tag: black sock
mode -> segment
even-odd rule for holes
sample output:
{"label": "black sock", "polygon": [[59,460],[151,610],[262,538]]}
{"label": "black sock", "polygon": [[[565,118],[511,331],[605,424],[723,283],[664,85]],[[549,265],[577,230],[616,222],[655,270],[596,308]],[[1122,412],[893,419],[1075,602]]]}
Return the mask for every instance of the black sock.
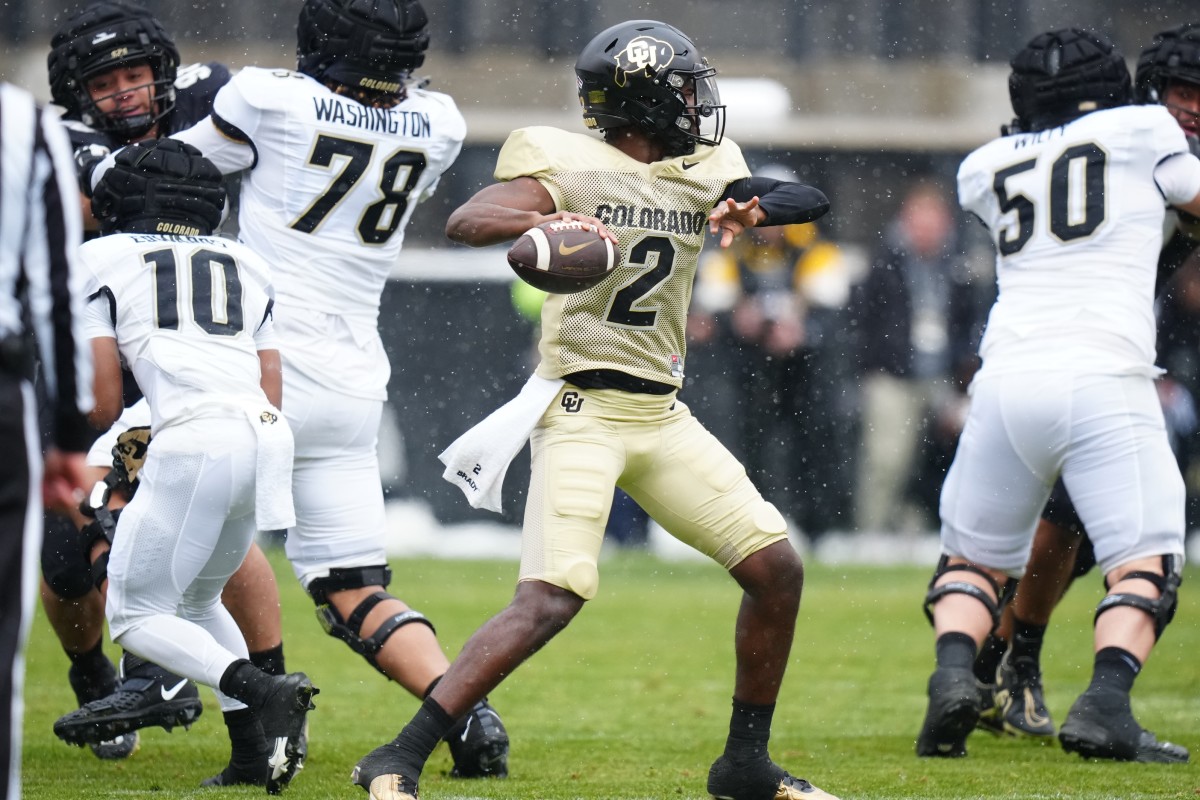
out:
{"label": "black sock", "polygon": [[994,684],[996,680],[996,674],[1001,660],[1007,648],[1007,642],[993,633],[986,638],[977,655],[973,667],[977,680],[986,684]]}
{"label": "black sock", "polygon": [[69,682],[76,696],[77,702],[82,705],[92,700],[98,699],[112,692],[117,687],[117,675],[115,667],[103,651],[103,637],[101,637],[93,648],[81,653],[65,652],[71,662],[68,673]]}
{"label": "black sock", "polygon": [[281,676],[286,674],[282,642],[275,647],[266,650],[249,653],[250,662],[268,675]]}
{"label": "black sock", "polygon": [[741,702],[734,698],[728,737],[725,749],[725,756],[735,764],[753,763],[769,758],[768,749],[771,726],[775,704],[765,705],[755,705]]}
{"label": "black sock", "polygon": [[218,688],[221,692],[242,702],[253,708],[260,707],[273,690],[273,683],[270,676],[245,659],[238,659],[230,665],[220,679]]}
{"label": "black sock", "polygon": [[415,780],[419,777],[430,755],[449,730],[454,726],[456,721],[433,699],[426,697],[418,711],[391,744],[397,749],[402,774]]}
{"label": "black sock", "polygon": [[976,646],[972,637],[965,633],[959,632],[950,632],[940,635],[935,643],[936,653],[936,662],[938,667],[947,667],[972,669],[976,656]]}
{"label": "black sock", "polygon": [[1101,693],[1112,693],[1128,696],[1131,691],[1136,677],[1140,671],[1142,664],[1134,655],[1119,647],[1105,647],[1095,654],[1093,677],[1087,691],[1095,691]]}
{"label": "black sock", "polygon": [[231,744],[231,754],[229,764],[223,773],[230,777],[242,779],[261,777],[265,779],[264,768],[269,752],[268,746],[258,719],[252,709],[246,708],[222,713]]}
{"label": "black sock", "polygon": [[1040,654],[1047,626],[1024,622],[1013,615],[1013,633],[1011,662],[1015,667],[1020,663],[1025,666],[1032,662],[1033,667],[1040,669]]}

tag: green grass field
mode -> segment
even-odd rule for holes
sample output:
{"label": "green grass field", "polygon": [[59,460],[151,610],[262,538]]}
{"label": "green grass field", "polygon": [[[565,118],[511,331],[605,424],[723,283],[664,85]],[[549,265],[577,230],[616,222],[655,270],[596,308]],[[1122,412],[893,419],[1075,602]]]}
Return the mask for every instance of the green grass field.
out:
{"label": "green grass field", "polygon": [[[512,737],[511,777],[504,781],[464,782],[448,778],[449,754],[438,748],[421,781],[422,798],[705,799],[705,775],[725,740],[732,679],[731,637],[739,592],[721,569],[705,564],[666,563],[646,556],[617,554],[602,564],[600,593],[570,628],[492,694]],[[930,570],[914,568],[836,567],[810,564],[793,657],[773,728],[772,756],[786,768],[842,798],[1191,798],[1200,797],[1200,767],[1085,762],[1052,745],[973,734],[968,758],[949,761],[917,760],[912,747],[925,707],[924,686],[932,666],[933,636],[919,608]],[[26,800],[262,796],[261,788],[200,790],[199,781],[223,768],[228,754],[225,730],[211,690],[201,687],[206,713],[190,731],[144,730],[141,750],[125,762],[99,762],[89,751],[64,745],[50,732],[53,720],[73,707],[64,657],[43,617],[34,623],[28,663],[24,775]],[[395,735],[418,703],[318,629],[311,606],[278,554],[273,554],[282,590],[288,668],[307,671],[322,691],[312,716],[310,762],[285,793],[294,799],[366,797],[347,777],[358,757]],[[1134,708],[1144,725],[1200,754],[1200,576],[1194,567],[1185,577],[1179,613],[1134,689]],[[476,626],[508,602],[517,570],[513,563],[418,560],[397,564],[393,590],[435,620],[443,644],[452,655]],[[1091,612],[1102,591],[1097,578],[1091,576],[1073,589],[1054,619],[1044,654],[1048,702],[1058,722],[1090,677]]]}

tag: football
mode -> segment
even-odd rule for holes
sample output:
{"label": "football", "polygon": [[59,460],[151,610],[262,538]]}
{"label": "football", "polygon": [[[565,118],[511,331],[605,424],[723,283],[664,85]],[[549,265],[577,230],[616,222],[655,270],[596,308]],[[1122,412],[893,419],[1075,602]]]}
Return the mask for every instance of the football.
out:
{"label": "football", "polygon": [[611,274],[617,264],[617,254],[612,242],[599,234],[595,227],[581,222],[557,220],[539,225],[525,232],[512,245],[507,254],[509,265],[524,282],[549,293],[567,294],[582,291],[595,286]]}

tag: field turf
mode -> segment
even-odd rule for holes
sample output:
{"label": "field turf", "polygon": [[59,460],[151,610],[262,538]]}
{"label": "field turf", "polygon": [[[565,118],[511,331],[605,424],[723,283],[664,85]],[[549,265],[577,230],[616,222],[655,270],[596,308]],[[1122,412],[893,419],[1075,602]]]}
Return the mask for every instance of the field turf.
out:
{"label": "field turf", "polygon": [[[1194,763],[1171,766],[1086,762],[1050,744],[972,734],[966,760],[917,760],[912,747],[925,707],[925,683],[932,668],[933,636],[920,610],[929,568],[809,565],[796,642],[773,728],[771,755],[788,770],[843,798],[1198,798],[1200,790],[1200,570],[1188,568],[1178,614],[1134,688],[1134,711],[1146,727],[1191,749]],[[444,745],[435,751],[420,785],[425,800],[500,799],[622,800],[707,798],[704,776],[725,741],[732,681],[732,631],[739,595],[733,582],[715,565],[666,563],[643,555],[618,553],[602,564],[600,592],[570,627],[491,696],[513,737],[508,781],[461,781],[449,778],[450,758]],[[228,753],[225,730],[211,690],[201,687],[206,712],[190,731],[143,730],[141,750],[125,762],[103,762],[56,739],[50,729],[55,718],[73,707],[66,660],[42,615],[34,622],[28,661],[24,763],[25,800],[263,797],[262,788],[198,789],[200,781],[224,767]],[[418,703],[320,630],[311,607],[279,553],[271,553],[281,584],[288,668],[306,671],[321,689],[312,716],[310,762],[284,794],[296,800],[367,797],[347,779],[358,757],[394,736]],[[482,621],[508,602],[517,570],[514,563],[425,559],[395,564],[394,592],[430,616],[451,656]],[[1103,589],[1093,574],[1071,590],[1052,623],[1044,653],[1047,700],[1057,723],[1089,680],[1091,613]]]}

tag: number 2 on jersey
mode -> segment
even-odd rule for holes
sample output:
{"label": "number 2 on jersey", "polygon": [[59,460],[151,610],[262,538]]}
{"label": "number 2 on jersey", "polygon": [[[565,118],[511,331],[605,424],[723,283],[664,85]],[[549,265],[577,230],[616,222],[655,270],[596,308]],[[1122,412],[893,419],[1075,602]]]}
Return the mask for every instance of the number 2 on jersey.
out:
{"label": "number 2 on jersey", "polygon": [[[341,168],[333,177],[326,188],[289,227],[304,233],[313,234],[368,171],[375,147],[372,143],[342,138],[322,133],[316,138],[307,163],[325,169],[333,168],[336,158],[343,161]],[[409,196],[427,164],[424,152],[400,149],[394,152],[383,162],[378,184],[380,198],[366,207],[360,216],[356,228],[364,244],[383,245],[397,230],[407,208]]]}
{"label": "number 2 on jersey", "polygon": [[[1090,142],[1069,147],[1053,162],[1049,186],[1049,231],[1060,241],[1065,242],[1091,236],[1106,218],[1105,201],[1107,154],[1098,145]],[[1038,160],[1030,159],[998,171],[994,176],[993,187],[1002,213],[1016,212],[1016,223],[999,232],[997,243],[1000,254],[1007,256],[1020,251],[1034,235],[1037,210],[1031,198],[1019,193],[1009,196],[1006,184],[1011,177],[1035,168]]]}

